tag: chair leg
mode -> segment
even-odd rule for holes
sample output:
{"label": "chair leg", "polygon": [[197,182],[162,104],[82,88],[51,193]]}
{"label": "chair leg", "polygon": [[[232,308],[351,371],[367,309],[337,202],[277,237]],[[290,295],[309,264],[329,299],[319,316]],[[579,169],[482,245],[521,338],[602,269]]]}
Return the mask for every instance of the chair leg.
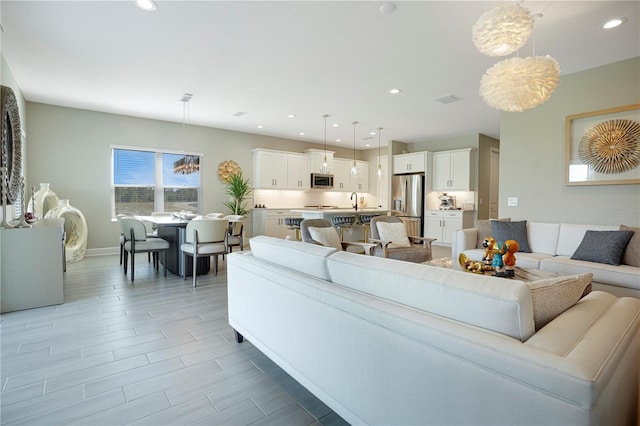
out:
{"label": "chair leg", "polygon": [[132,250],[130,259],[131,261],[131,282],[135,281],[134,280],[134,276],[135,260],[135,251]]}
{"label": "chair leg", "polygon": [[197,267],[197,257],[194,252],[193,261],[193,285],[194,289],[196,287]]}
{"label": "chair leg", "polygon": [[167,252],[166,248],[163,252],[163,257],[164,273],[165,278],[167,275]]}
{"label": "chair leg", "polygon": [[124,272],[125,276],[127,275],[128,267],[128,252],[126,251],[124,251],[124,265],[123,263],[124,268]]}
{"label": "chair leg", "polygon": [[151,263],[151,254],[153,253],[149,252],[148,253],[148,263]]}
{"label": "chair leg", "polygon": [[120,244],[120,265],[124,264],[123,263],[124,244],[123,246],[123,244]]}
{"label": "chair leg", "polygon": [[186,265],[186,260],[187,256],[185,252],[183,251],[182,257],[183,273],[183,280],[186,280],[187,276]]}
{"label": "chair leg", "polygon": [[218,268],[218,255],[214,255],[214,276],[217,276]]}

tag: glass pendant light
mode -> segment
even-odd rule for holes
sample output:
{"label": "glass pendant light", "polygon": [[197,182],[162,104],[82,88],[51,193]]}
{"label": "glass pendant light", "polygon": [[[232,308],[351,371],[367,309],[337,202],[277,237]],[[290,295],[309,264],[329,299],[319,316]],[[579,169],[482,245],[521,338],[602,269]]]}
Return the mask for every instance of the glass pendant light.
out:
{"label": "glass pendant light", "polygon": [[326,114],[322,116],[324,119],[324,158],[320,168],[320,172],[325,174],[329,172],[328,168],[327,151],[327,142],[326,138],[327,122],[327,118],[331,116],[327,114]]}
{"label": "glass pendant light", "polygon": [[384,128],[380,127],[376,130],[378,130],[379,143],[378,144],[378,165],[376,173],[377,179],[381,179],[383,175],[383,172],[381,162],[381,154],[380,156],[381,150],[381,132]]}
{"label": "glass pendant light", "polygon": [[355,121],[352,123],[354,128],[353,145],[353,162],[351,170],[351,175],[353,176],[357,175],[357,167],[355,151],[356,151],[355,146],[356,130],[356,126],[359,122]]}

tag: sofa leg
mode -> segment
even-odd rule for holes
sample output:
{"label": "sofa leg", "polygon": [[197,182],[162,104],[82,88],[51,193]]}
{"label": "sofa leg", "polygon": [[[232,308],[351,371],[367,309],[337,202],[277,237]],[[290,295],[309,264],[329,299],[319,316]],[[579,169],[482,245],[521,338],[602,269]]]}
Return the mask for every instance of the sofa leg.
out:
{"label": "sofa leg", "polygon": [[234,331],[235,335],[237,344],[238,343],[242,343],[244,338],[242,334],[241,334],[235,330]]}

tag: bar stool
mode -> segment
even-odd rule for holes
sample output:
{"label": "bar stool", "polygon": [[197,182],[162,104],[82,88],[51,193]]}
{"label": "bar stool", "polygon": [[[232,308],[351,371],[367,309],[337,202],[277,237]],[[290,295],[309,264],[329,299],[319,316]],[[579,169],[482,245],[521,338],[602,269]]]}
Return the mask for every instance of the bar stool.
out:
{"label": "bar stool", "polygon": [[359,220],[360,224],[364,227],[364,242],[368,244],[370,229],[370,223],[372,218],[376,216],[378,216],[377,212],[376,214],[360,214],[359,216]]}
{"label": "bar stool", "polygon": [[355,215],[349,216],[332,216],[331,221],[334,227],[338,228],[340,232],[340,240],[344,242],[344,229],[350,229],[355,221]]}
{"label": "bar stool", "polygon": [[299,217],[287,217],[283,219],[287,228],[287,229],[296,231],[295,232],[295,236],[296,240],[301,241],[300,226],[301,221],[302,222],[303,218]]}

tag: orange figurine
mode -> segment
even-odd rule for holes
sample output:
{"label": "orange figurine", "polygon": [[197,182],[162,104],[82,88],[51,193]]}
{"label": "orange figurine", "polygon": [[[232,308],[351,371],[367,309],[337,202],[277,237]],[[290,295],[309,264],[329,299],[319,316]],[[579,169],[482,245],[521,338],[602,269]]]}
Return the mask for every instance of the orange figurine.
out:
{"label": "orange figurine", "polygon": [[517,241],[513,240],[508,240],[504,243],[507,251],[503,257],[503,262],[506,268],[505,276],[513,278],[515,275],[515,269],[516,259],[515,254],[519,249],[519,245]]}

